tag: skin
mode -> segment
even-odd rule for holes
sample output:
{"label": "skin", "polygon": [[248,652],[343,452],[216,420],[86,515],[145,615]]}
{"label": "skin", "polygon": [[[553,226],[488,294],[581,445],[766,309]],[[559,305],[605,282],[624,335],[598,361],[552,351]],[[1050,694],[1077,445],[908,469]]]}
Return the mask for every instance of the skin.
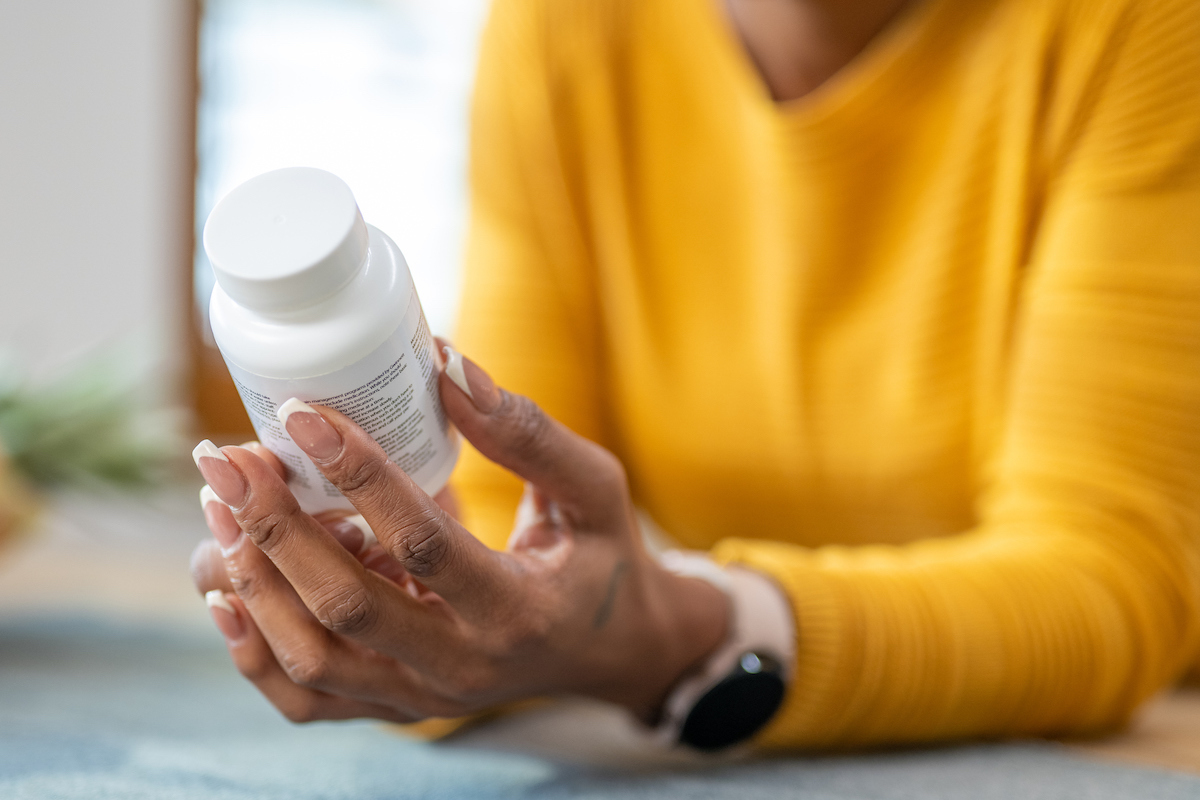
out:
{"label": "skin", "polygon": [[[193,558],[193,572],[199,591],[225,590],[236,613],[212,610],[237,667],[288,718],[297,721],[370,717],[403,722],[468,714],[508,700],[551,694],[579,694],[620,704],[651,723],[673,683],[714,649],[727,633],[726,598],[706,582],[667,573],[644,551],[621,464],[611,453],[567,430],[527,399],[499,390],[476,364],[464,361],[475,402],[444,375],[439,379],[443,402],[450,419],[481,452],[529,481],[507,552],[490,551],[408,478],[358,426],[331,409],[291,416],[288,432],[371,524],[380,544],[355,558],[363,539],[332,516],[303,514],[283,481],[281,465],[259,445],[222,448],[230,463],[203,457],[199,465],[208,483],[230,507],[210,501],[204,513],[216,540],[200,544]],[[317,433],[338,443],[333,449],[308,446]]]}
{"label": "skin", "polygon": [[[292,721],[369,717],[402,722],[464,715],[510,700],[553,694],[584,695],[620,704],[645,722],[654,722],[669,690],[726,638],[729,614],[725,597],[708,583],[667,573],[644,551],[622,465],[612,454],[553,421],[529,400],[498,389],[478,365],[464,360],[474,401],[443,374],[439,383],[447,415],[478,451],[527,480],[527,488],[506,553],[489,551],[458,522],[452,495],[427,496],[351,421],[329,408],[292,416],[287,429],[370,523],[380,542],[361,554],[362,534],[334,514],[304,515],[283,481],[283,466],[258,443],[222,448],[230,464],[202,457],[200,471],[229,507],[209,502],[204,514],[215,539],[200,543],[192,558],[192,573],[199,591],[223,590],[235,613],[212,609],[237,669]],[[850,62],[909,4],[909,0],[725,0],[728,16],[771,96],[778,102],[797,101],[821,86]],[[337,449],[319,454],[302,443],[318,434],[332,434]]]}
{"label": "skin", "polygon": [[771,96],[778,102],[796,101],[817,89],[860,54],[872,40],[910,4],[913,0],[724,0],[727,14]]}

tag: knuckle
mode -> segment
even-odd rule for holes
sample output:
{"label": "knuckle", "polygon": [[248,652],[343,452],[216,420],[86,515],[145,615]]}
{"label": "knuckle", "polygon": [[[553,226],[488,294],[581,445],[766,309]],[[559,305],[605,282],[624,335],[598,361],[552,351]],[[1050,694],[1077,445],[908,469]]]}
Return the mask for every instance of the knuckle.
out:
{"label": "knuckle", "polygon": [[223,557],[215,540],[208,539],[198,544],[191,555],[189,567],[194,584],[202,592],[223,586],[226,573]]}
{"label": "knuckle", "polygon": [[520,395],[506,394],[507,406],[505,416],[508,429],[509,447],[517,456],[529,459],[536,457],[541,451],[551,421],[538,405],[528,398]]}
{"label": "knuckle", "polygon": [[240,569],[230,570],[229,577],[230,585],[234,592],[246,603],[252,604],[265,592],[265,586],[260,577],[250,570]]}
{"label": "knuckle", "polygon": [[520,612],[506,614],[493,620],[490,628],[477,641],[477,656],[484,664],[498,670],[499,665],[518,662],[531,655],[546,652],[555,626],[555,620],[531,604],[524,604]]}
{"label": "knuckle", "polygon": [[271,665],[263,658],[243,659],[237,659],[236,666],[238,671],[244,678],[252,683],[256,684],[266,678],[270,672]]}
{"label": "knuckle", "polygon": [[360,494],[370,491],[381,484],[386,473],[388,462],[384,459],[372,456],[367,458],[350,461],[347,457],[343,457],[342,462],[334,465],[333,470],[333,477],[338,487],[346,495]]}
{"label": "knuckle", "polygon": [[285,672],[294,683],[303,687],[317,689],[327,686],[330,674],[330,662],[324,654],[319,652],[314,652],[283,660],[282,666]]}
{"label": "knuckle", "polygon": [[418,578],[427,578],[435,575],[443,568],[449,554],[451,543],[450,537],[446,536],[444,523],[441,517],[431,509],[422,509],[415,517],[407,521],[402,527],[403,533],[399,538],[398,545],[394,550],[393,555],[409,573]]}
{"label": "knuckle", "polygon": [[243,528],[259,548],[266,552],[274,551],[286,537],[289,529],[289,525],[292,515],[286,512],[274,510],[248,511],[243,521]]}
{"label": "knuckle", "polygon": [[508,653],[518,653],[532,650],[536,651],[540,650],[550,637],[552,625],[548,618],[540,614],[523,614],[511,623],[507,635],[503,638],[502,647]]}
{"label": "knuckle", "polygon": [[372,629],[376,622],[378,614],[372,595],[364,586],[356,585],[334,591],[329,598],[319,602],[314,610],[314,614],[324,627],[335,633],[350,636],[361,635]]}

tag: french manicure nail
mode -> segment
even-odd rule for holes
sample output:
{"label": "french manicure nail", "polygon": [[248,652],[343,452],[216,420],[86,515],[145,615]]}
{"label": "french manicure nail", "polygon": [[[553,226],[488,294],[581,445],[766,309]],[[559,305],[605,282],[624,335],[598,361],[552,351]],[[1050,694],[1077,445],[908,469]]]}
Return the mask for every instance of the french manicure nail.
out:
{"label": "french manicure nail", "polygon": [[236,611],[225,596],[223,591],[219,590],[211,590],[205,593],[205,599],[206,603],[209,608],[219,608],[231,614],[236,615]]}
{"label": "french manicure nail", "polygon": [[311,406],[295,397],[292,397],[279,406],[276,413],[277,417],[285,427],[290,416],[294,413],[317,413]]}
{"label": "french manicure nail", "polygon": [[213,458],[228,463],[228,459],[215,444],[208,439],[206,439],[198,443],[192,452],[193,459],[199,469],[200,463],[200,459],[203,457]]}
{"label": "french manicure nail", "polygon": [[334,457],[342,450],[342,439],[337,430],[318,412],[310,406],[296,398],[290,398],[278,408],[277,415],[281,423],[296,444],[313,459],[324,461]]}
{"label": "french manicure nail", "polygon": [[214,502],[219,503],[223,505],[227,505],[216,494],[211,487],[206,484],[199,490],[199,498],[202,509],[206,508],[209,502]]}
{"label": "french manicure nail", "polygon": [[222,549],[227,550],[237,542],[242,532],[237,522],[227,504],[220,500],[210,487],[206,486],[201,491],[201,499],[203,512],[210,531]]}
{"label": "french manicure nail", "polygon": [[456,386],[464,392],[480,412],[488,414],[495,410],[501,402],[500,393],[488,374],[472,361],[450,346],[445,346],[443,350],[447,362],[445,373]]}
{"label": "french manicure nail", "polygon": [[233,508],[240,507],[244,501],[248,490],[248,486],[241,472],[211,441],[206,439],[199,443],[193,451],[193,459],[208,485],[221,501]]}
{"label": "french manicure nail", "polygon": [[474,398],[472,394],[464,372],[463,357],[461,353],[449,346],[444,346],[443,351],[446,358],[445,373],[454,383],[460,389],[474,402]]}
{"label": "french manicure nail", "polygon": [[210,590],[205,595],[205,600],[215,623],[222,634],[227,640],[234,641],[241,639],[245,632],[244,626],[237,612],[221,590]]}

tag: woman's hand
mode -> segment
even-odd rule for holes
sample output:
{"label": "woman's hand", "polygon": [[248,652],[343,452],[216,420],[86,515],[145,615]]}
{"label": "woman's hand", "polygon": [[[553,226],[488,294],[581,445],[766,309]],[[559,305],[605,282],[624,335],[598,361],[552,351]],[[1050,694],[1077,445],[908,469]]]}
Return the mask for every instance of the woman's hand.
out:
{"label": "woman's hand", "polygon": [[302,512],[269,458],[251,448],[226,447],[219,457],[200,457],[198,464],[210,486],[230,508],[209,503],[205,514],[221,549],[206,545],[197,550],[194,570],[200,590],[233,589],[232,612],[215,611],[237,667],[287,716],[295,721],[367,716],[400,721],[463,715],[509,700],[558,693],[581,694],[618,703],[651,722],[672,684],[716,647],[725,635],[727,611],[724,595],[706,583],[666,572],[644,552],[621,465],[610,452],[570,432],[527,399],[499,390],[479,367],[463,359],[468,395],[444,373],[440,380],[444,407],[460,431],[485,455],[529,482],[507,552],[490,551],[409,479],[362,430],[338,412],[322,408],[291,414],[286,425],[292,438],[367,520],[379,540],[379,556],[396,566],[355,558],[353,534],[331,518],[322,523]]}
{"label": "woman's hand", "polygon": [[[417,597],[422,590],[421,585],[392,557],[379,544],[361,516],[345,510],[330,510],[315,514],[314,518],[349,552],[367,569],[377,572]],[[201,497],[206,522],[216,538],[201,541],[192,554],[191,569],[195,585],[208,593],[233,591],[225,566],[221,545],[235,543],[241,530],[227,505],[202,492]],[[277,456],[257,441],[242,443],[241,448],[251,451],[271,467],[281,478],[286,480],[286,469]],[[456,519],[459,512],[457,500],[451,488],[447,486],[434,496],[435,503]],[[227,621],[229,617],[217,616],[219,620]]]}

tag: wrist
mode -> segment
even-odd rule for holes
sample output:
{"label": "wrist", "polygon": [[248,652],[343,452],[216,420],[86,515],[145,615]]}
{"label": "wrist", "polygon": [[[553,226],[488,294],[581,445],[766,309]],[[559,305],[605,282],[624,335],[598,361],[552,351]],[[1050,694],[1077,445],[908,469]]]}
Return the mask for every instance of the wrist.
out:
{"label": "wrist", "polygon": [[731,622],[731,609],[727,595],[711,583],[702,579],[675,574],[655,564],[649,570],[648,612],[645,616],[646,626],[642,633],[643,645],[639,650],[646,655],[639,660],[641,668],[629,683],[629,694],[619,702],[646,724],[654,724],[660,716],[665,699],[682,678],[697,669],[728,638]]}

